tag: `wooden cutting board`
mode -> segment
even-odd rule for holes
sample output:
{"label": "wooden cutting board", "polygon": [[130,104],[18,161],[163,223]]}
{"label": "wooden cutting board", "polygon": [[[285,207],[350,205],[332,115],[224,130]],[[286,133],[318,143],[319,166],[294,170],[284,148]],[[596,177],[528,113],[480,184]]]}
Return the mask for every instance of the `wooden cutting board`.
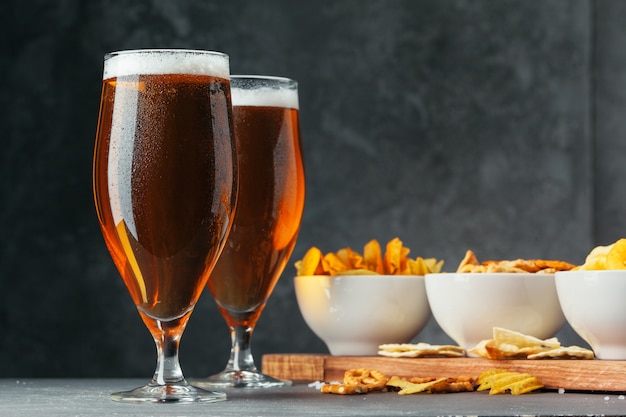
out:
{"label": "wooden cutting board", "polygon": [[347,357],[311,354],[267,354],[262,357],[262,372],[273,377],[295,381],[342,381],[345,370],[355,368],[367,368],[379,370],[389,376],[411,377],[478,376],[484,369],[501,368],[512,371],[529,373],[539,378],[547,389],[560,389],[582,391],[626,391],[626,361],[588,360],[565,360],[561,359],[543,360],[494,360],[475,358],[390,358],[379,356],[363,356]]}

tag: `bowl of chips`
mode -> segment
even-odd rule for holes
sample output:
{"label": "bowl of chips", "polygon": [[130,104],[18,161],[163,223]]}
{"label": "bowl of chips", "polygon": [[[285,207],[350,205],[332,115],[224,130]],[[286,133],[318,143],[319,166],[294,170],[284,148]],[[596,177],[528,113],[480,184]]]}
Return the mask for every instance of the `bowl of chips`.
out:
{"label": "bowl of chips", "polygon": [[490,338],[494,327],[505,328],[544,339],[554,336],[565,323],[565,319],[560,307],[555,284],[555,266],[568,269],[575,266],[567,263],[557,266],[560,261],[516,260],[478,262],[472,252],[470,250],[455,273],[426,274],[425,281],[427,296],[433,316],[444,332],[460,346],[469,350],[482,341]]}
{"label": "bowl of chips", "polygon": [[377,355],[379,345],[387,343],[405,343],[411,341],[426,325],[431,315],[425,289],[424,276],[427,272],[440,270],[443,263],[432,258],[408,258],[408,250],[397,238],[388,243],[384,257],[378,242],[374,240],[365,245],[363,255],[348,248],[324,254],[316,248],[311,248],[300,261],[296,262],[297,275],[294,281],[296,295],[301,314],[309,327],[326,345],[331,354],[337,356]]}
{"label": "bowl of chips", "polygon": [[599,246],[593,249],[587,257],[584,264],[572,271],[556,273],[556,283],[557,293],[566,319],[574,331],[590,345],[598,359],[626,360],[626,332],[623,327],[626,320],[626,239],[621,239],[609,246]]}

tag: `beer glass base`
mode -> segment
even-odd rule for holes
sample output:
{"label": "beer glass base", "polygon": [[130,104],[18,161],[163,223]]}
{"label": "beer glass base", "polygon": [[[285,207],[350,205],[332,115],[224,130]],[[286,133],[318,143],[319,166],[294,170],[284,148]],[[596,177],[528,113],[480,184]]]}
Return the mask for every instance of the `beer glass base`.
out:
{"label": "beer glass base", "polygon": [[266,388],[285,387],[293,385],[291,381],[278,379],[268,376],[257,371],[227,370],[212,376],[205,379],[193,381],[194,385],[203,388]]}
{"label": "beer glass base", "polygon": [[226,393],[209,391],[194,387],[184,382],[177,384],[165,384],[163,385],[151,384],[128,391],[113,393],[110,396],[113,401],[135,403],[144,402],[161,403],[192,402],[216,402],[226,400]]}

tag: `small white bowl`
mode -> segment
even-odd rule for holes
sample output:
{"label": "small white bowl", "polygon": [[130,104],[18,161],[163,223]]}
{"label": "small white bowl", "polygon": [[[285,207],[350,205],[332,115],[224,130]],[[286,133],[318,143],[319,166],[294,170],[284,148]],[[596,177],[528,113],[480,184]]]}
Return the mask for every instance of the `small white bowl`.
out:
{"label": "small white bowl", "polygon": [[493,338],[493,327],[500,327],[516,331],[543,339],[553,337],[564,324],[565,320],[559,304],[555,284],[554,274],[514,273],[441,273],[439,274],[427,274],[425,280],[427,295],[434,318],[447,335],[463,348],[471,349],[481,341]]}
{"label": "small white bowl", "polygon": [[611,360],[626,360],[626,271],[607,270],[595,271],[578,270],[580,271],[556,272],[556,288],[563,312],[568,322],[575,332],[591,346],[597,358]]}
{"label": "small white bowl", "polygon": [[430,310],[426,296],[423,276],[391,275],[375,275],[325,276],[296,276],[294,282],[297,299],[300,310],[306,322],[313,332],[324,341],[333,356],[354,356],[377,355],[379,344],[390,343],[408,343],[423,329],[430,317]]}

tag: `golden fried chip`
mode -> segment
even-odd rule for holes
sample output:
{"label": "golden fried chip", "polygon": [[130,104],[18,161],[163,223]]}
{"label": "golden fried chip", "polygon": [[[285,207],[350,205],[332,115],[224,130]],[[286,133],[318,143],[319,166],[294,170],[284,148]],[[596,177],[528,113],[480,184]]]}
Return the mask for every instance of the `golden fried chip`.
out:
{"label": "golden fried chip", "polygon": [[609,251],[606,256],[606,269],[611,270],[621,270],[626,269],[626,239],[620,239],[614,243]]}
{"label": "golden fried chip", "polygon": [[404,264],[406,261],[406,255],[408,255],[409,251],[408,249],[403,247],[402,241],[398,238],[394,238],[388,242],[386,248],[384,258],[384,263],[385,273],[391,275],[397,274],[398,272],[403,270],[405,265]]}
{"label": "golden fried chip", "polygon": [[457,269],[457,272],[472,272],[470,271],[462,271],[466,266],[470,265],[470,267],[465,269],[471,269],[471,266],[479,265],[479,264],[478,260],[473,251],[469,250],[467,250],[465,255],[461,262],[460,263]]}
{"label": "golden fried chip", "polygon": [[439,273],[441,270],[443,266],[444,262],[443,260],[437,261],[437,259],[435,258],[425,258],[423,261],[428,269],[429,273]]}
{"label": "golden fried chip", "polygon": [[482,372],[477,379],[478,386],[477,391],[483,391],[489,389],[489,394],[491,395],[503,393],[508,390],[513,395],[520,395],[543,387],[543,385],[537,378],[530,374],[524,373],[513,372],[500,369],[493,369]]}
{"label": "golden fried chip", "polygon": [[415,275],[424,275],[429,273],[429,269],[422,257],[418,257],[418,258],[414,260],[410,259],[407,260],[407,266],[409,270],[408,274]]}
{"label": "golden fried chip", "polygon": [[407,343],[399,344],[387,344],[379,345],[378,349],[378,353],[380,356],[393,357],[425,357],[429,356],[434,357],[461,357],[465,356],[465,351],[462,347],[453,345],[433,345],[421,342],[416,344]]}
{"label": "golden fried chip", "polygon": [[514,395],[517,395],[544,387],[537,378],[527,373],[521,373],[511,372],[504,374],[498,374],[492,384],[489,394],[492,395],[503,393],[508,390]]}
{"label": "golden fried chip", "polygon": [[295,266],[297,271],[297,275],[304,276],[315,275],[319,273],[318,269],[322,257],[322,253],[319,249],[315,247],[311,247],[305,254],[301,261],[295,262]]}
{"label": "golden fried chip", "polygon": [[363,258],[365,267],[379,274],[384,274],[384,267],[382,253],[380,245],[378,241],[374,239],[367,243],[364,247],[364,256]]}
{"label": "golden fried chip", "polygon": [[393,238],[386,246],[387,250],[383,257],[380,244],[374,239],[367,243],[364,248],[364,256],[348,247],[339,250],[335,253],[330,252],[325,255],[318,249],[312,246],[302,259],[294,263],[298,276],[307,275],[374,275],[378,274],[401,275],[424,275],[430,272],[440,272],[444,261],[438,261],[434,258],[426,259],[419,257],[414,260],[408,258],[409,248],[404,247],[402,243],[398,238]]}
{"label": "golden fried chip", "polygon": [[349,265],[344,264],[340,258],[334,253],[326,253],[321,260],[323,270],[330,275],[335,275],[339,272],[345,271],[350,269]]}
{"label": "golden fried chip", "polygon": [[575,265],[562,261],[556,260],[548,260],[538,259],[533,261],[540,270],[551,269],[555,271],[565,271],[573,269]]}
{"label": "golden fried chip", "polygon": [[506,370],[498,368],[492,368],[494,369],[489,369],[481,373],[476,380],[476,384],[480,385],[476,390],[480,391],[492,388],[491,387],[491,383],[493,379],[492,376],[498,374],[510,372]]}
{"label": "golden fried chip", "polygon": [[578,267],[577,269],[586,270],[602,270],[606,269],[606,258],[608,254],[613,247],[614,243],[610,245],[602,246],[598,246],[592,249],[586,258],[584,264]]}
{"label": "golden fried chip", "polygon": [[552,348],[556,348],[560,347],[560,343],[556,338],[552,338],[544,340],[515,331],[499,327],[493,327],[493,339],[499,343],[505,343],[517,346],[518,348],[543,346]]}
{"label": "golden fried chip", "polygon": [[430,388],[446,380],[446,378],[439,378],[428,382],[420,383],[413,383],[405,379],[396,376],[392,376],[387,382],[386,386],[393,386],[391,387],[402,388],[398,392],[399,395],[406,395],[419,393],[426,392],[430,392]]}
{"label": "golden fried chip", "polygon": [[348,247],[347,248],[341,249],[336,253],[337,257],[341,260],[344,265],[348,266],[349,269],[362,269],[366,267],[363,261],[363,257]]}
{"label": "golden fried chip", "polygon": [[511,330],[498,327],[493,327],[493,338],[482,341],[467,351],[477,356],[492,359],[502,359],[523,358],[542,352],[560,347],[560,343],[557,338],[551,338],[543,340]]}
{"label": "golden fried chip", "polygon": [[526,359],[549,359],[553,358],[568,359],[594,359],[594,352],[588,349],[573,345],[574,346],[561,347],[540,352],[533,354],[528,355]]}
{"label": "golden fried chip", "polygon": [[460,376],[458,377],[449,377],[443,378],[427,377],[423,378],[417,377],[410,378],[408,382],[415,383],[421,383],[430,382],[437,379],[440,381],[428,389],[432,393],[443,393],[466,392],[474,391],[474,381],[472,377],[466,376]]}

